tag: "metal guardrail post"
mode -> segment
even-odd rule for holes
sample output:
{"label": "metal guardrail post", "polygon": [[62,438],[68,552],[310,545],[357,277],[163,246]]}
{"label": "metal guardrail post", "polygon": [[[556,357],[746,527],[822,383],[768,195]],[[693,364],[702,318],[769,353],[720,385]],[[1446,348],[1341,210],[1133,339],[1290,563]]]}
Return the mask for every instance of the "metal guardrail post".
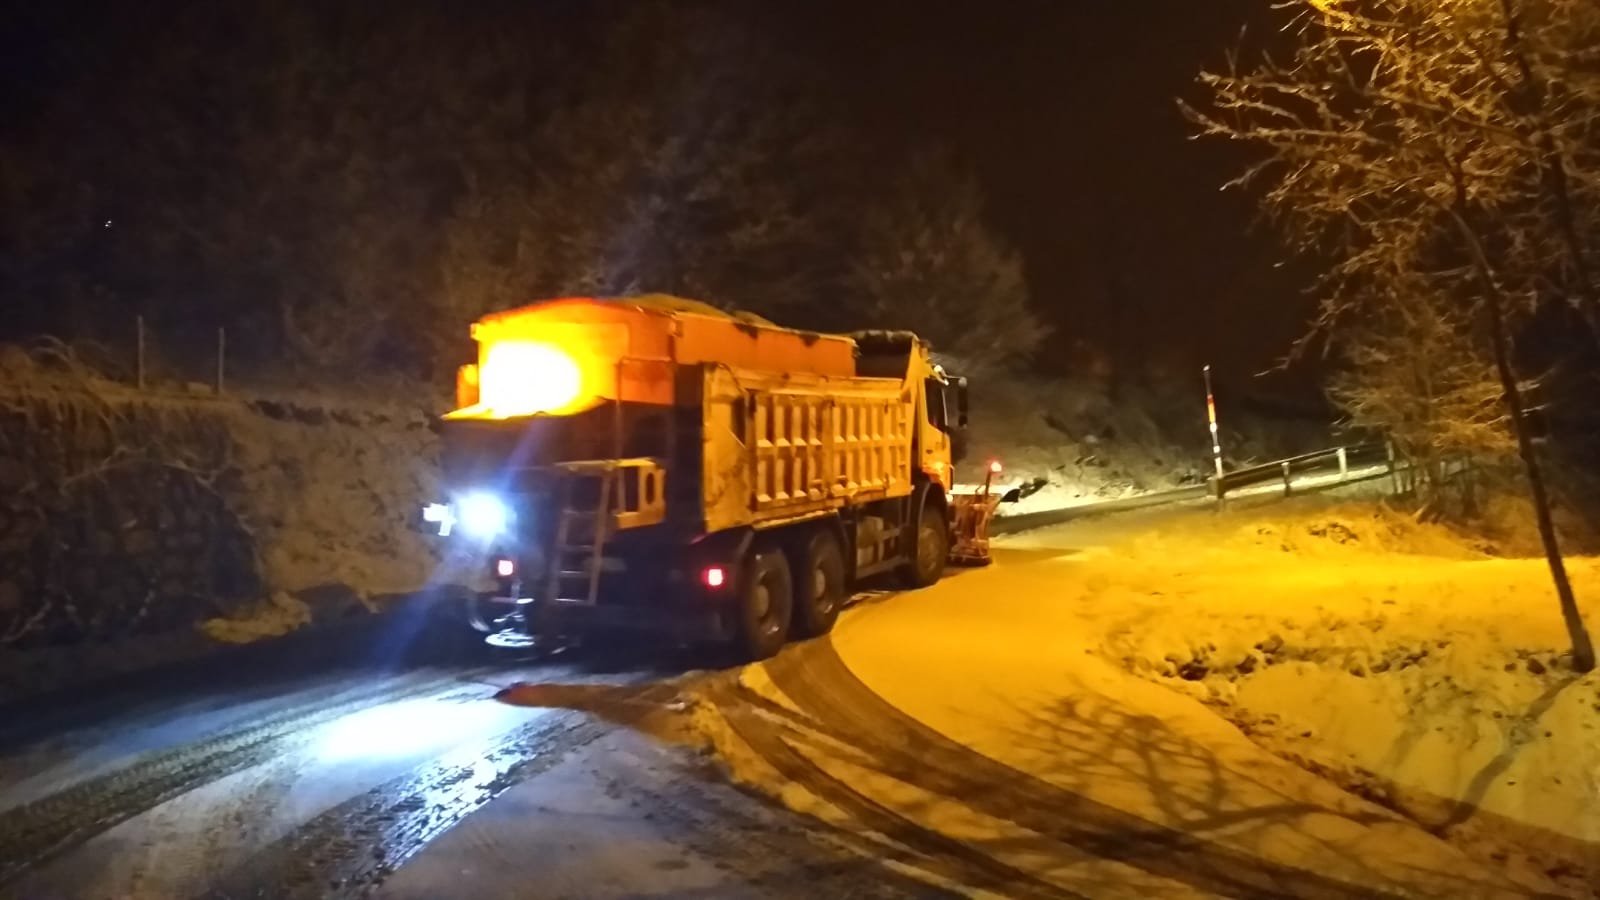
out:
{"label": "metal guardrail post", "polygon": [[144,390],[146,383],[146,358],[145,323],[142,315],[137,315],[135,319],[136,357],[136,385],[139,390]]}
{"label": "metal guardrail post", "polygon": [[[1353,446],[1339,446],[1254,465],[1228,472],[1210,483],[1214,500],[1220,505],[1229,491],[1264,485],[1270,482],[1282,482],[1286,496],[1293,493],[1293,480],[1297,471],[1301,476],[1322,477],[1331,475],[1337,470],[1337,479],[1328,479],[1330,483],[1347,483],[1353,480],[1367,480],[1362,473],[1366,470],[1353,471],[1351,457],[1355,455],[1358,465],[1370,467],[1370,463],[1360,462],[1369,454],[1375,454],[1381,445],[1373,443]],[[1398,478],[1403,472],[1402,461],[1396,448],[1387,445],[1390,457],[1388,472]]]}
{"label": "metal guardrail post", "polygon": [[[1399,476],[1404,470],[1397,449],[1387,447],[1390,459],[1388,471],[1369,457],[1376,457],[1381,446],[1375,442],[1348,447],[1331,448],[1295,457],[1268,462],[1227,473],[1215,482],[1119,500],[1088,504],[1082,506],[997,518],[991,529],[992,535],[1001,535],[1054,525],[1082,517],[1139,508],[1210,499],[1215,504],[1231,487],[1246,490],[1261,488],[1276,480],[1283,480],[1286,496],[1294,496],[1292,480],[1296,463],[1310,463],[1301,469],[1301,474],[1309,477],[1302,490],[1310,495],[1332,488],[1337,482],[1316,476],[1331,474],[1331,462],[1337,459],[1343,463],[1340,468],[1344,483],[1361,483]],[[1352,471],[1349,465],[1350,455],[1356,455],[1357,467]]]}
{"label": "metal guardrail post", "polygon": [[1208,427],[1211,439],[1216,481],[1216,502],[1220,508],[1225,500],[1224,467],[1214,393],[1212,384],[1210,364],[1203,366],[1203,374],[1206,392]]}

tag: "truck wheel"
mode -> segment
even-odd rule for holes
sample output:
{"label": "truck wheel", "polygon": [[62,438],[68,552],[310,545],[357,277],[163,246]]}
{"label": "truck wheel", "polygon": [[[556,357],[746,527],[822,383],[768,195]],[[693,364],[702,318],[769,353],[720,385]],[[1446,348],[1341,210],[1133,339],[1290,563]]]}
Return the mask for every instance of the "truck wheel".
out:
{"label": "truck wheel", "polygon": [[815,637],[828,633],[833,627],[845,598],[845,571],[843,557],[837,537],[830,530],[819,530],[806,545],[795,580],[794,627],[801,637]]}
{"label": "truck wheel", "polygon": [[769,658],[779,651],[787,639],[793,604],[793,585],[790,567],[782,552],[774,547],[753,552],[741,570],[735,637],[736,648],[744,659],[752,661]]}
{"label": "truck wheel", "polygon": [[901,571],[901,579],[908,587],[915,588],[927,587],[937,582],[943,574],[949,552],[949,540],[948,527],[942,506],[925,500],[920,509],[915,529],[915,546],[912,559]]}
{"label": "truck wheel", "polygon": [[477,632],[487,634],[492,631],[487,618],[483,610],[484,602],[477,594],[473,593],[462,598],[462,602],[468,626]]}

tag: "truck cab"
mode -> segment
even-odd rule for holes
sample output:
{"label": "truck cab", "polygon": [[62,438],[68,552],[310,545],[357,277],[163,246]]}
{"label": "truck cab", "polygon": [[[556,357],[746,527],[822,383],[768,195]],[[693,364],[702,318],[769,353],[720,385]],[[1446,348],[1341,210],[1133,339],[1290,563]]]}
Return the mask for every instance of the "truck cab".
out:
{"label": "truck cab", "polygon": [[929,345],[913,333],[905,331],[867,331],[850,334],[858,348],[857,372],[864,375],[895,378],[904,377],[909,383],[922,385],[921,404],[916,417],[918,424],[917,444],[920,463],[928,476],[948,488],[954,465],[964,460],[969,411],[968,390],[966,378],[949,374],[933,361]]}

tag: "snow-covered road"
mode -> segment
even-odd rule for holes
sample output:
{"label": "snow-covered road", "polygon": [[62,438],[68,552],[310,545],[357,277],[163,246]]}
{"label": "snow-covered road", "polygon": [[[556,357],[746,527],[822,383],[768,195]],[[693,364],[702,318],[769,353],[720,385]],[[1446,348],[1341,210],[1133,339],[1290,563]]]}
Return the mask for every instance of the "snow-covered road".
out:
{"label": "snow-covered road", "polygon": [[1353,896],[1485,897],[1571,894],[1563,886],[1503,870],[1259,747],[1211,708],[1109,661],[1086,629],[1083,605],[1118,596],[1085,561],[1182,513],[1154,511],[1052,528],[1007,540],[992,568],[959,572],[930,590],[862,596],[829,638],[792,646],[772,662],[737,670],[689,671],[693,659],[656,660],[651,668],[591,656],[540,664],[444,662],[387,673],[360,669],[99,699],[95,715],[64,715],[0,749],[0,897],[633,897],[909,897],[963,895],[1020,897]]}
{"label": "snow-covered road", "polygon": [[1203,704],[1115,667],[1096,654],[1076,617],[1078,563],[1106,531],[1131,527],[1117,523],[1038,532],[1000,552],[993,568],[961,574],[936,588],[857,608],[828,641],[812,642],[742,674],[738,683],[713,696],[711,734],[739,780],[841,829],[875,836],[914,866],[959,884],[1010,896],[1165,897],[1190,896],[1273,897],[1507,897],[1564,891],[1536,877],[1513,881],[1493,861],[1473,859],[1415,824],[1263,750]]}

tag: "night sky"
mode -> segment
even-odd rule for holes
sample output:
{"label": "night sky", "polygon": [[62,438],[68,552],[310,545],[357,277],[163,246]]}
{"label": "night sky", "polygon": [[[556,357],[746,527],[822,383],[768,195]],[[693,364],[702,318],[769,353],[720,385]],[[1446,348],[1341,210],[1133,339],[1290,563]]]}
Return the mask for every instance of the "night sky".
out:
{"label": "night sky", "polygon": [[1244,164],[1233,148],[1192,142],[1175,98],[1196,97],[1195,76],[1203,66],[1220,66],[1247,24],[1255,35],[1270,18],[1260,0],[1138,0],[1105,2],[1017,2],[974,5],[957,3],[910,4],[829,2],[805,30],[826,62],[859,73],[860,96],[851,99],[882,129],[949,140],[976,167],[990,195],[997,222],[1025,253],[1036,303],[1064,337],[1085,336],[1130,364],[1194,367],[1207,360],[1243,376],[1272,364],[1299,333],[1309,304],[1298,284],[1275,265],[1284,256],[1264,228],[1256,226],[1250,196],[1217,189]]}
{"label": "night sky", "polygon": [[[1270,365],[1299,331],[1309,301],[1275,263],[1283,256],[1263,229],[1254,227],[1249,196],[1217,188],[1243,164],[1230,148],[1190,142],[1174,98],[1195,95],[1194,77],[1201,67],[1219,65],[1247,22],[1259,29],[1267,12],[1258,0],[1092,0],[1088,2],[817,2],[742,7],[818,68],[823,103],[855,126],[910,151],[933,140],[948,144],[975,170],[989,195],[995,224],[1024,252],[1036,306],[1055,329],[1059,345],[1081,337],[1103,348],[1123,365],[1181,372],[1208,361],[1241,376]],[[0,109],[11,126],[23,126],[53,76],[41,47],[67,48],[81,55],[124,50],[92,6],[67,11],[27,12],[27,27],[2,27]],[[571,0],[546,0],[585,16],[597,8]],[[6,19],[15,26],[23,6],[10,3]]]}

